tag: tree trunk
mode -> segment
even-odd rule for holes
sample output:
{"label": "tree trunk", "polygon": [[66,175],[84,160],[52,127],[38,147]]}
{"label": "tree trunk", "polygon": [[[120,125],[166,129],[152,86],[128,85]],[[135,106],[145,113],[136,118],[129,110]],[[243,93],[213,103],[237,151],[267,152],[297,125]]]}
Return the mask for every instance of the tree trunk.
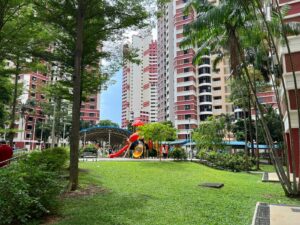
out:
{"label": "tree trunk", "polygon": [[9,136],[9,145],[12,146],[13,146],[13,143],[15,132],[12,130],[15,129],[15,125],[16,109],[17,101],[18,89],[18,85],[19,67],[20,67],[19,62],[19,57],[17,56],[16,66],[16,70],[14,84],[14,88],[13,101],[12,108],[11,119],[9,129],[10,129]]}
{"label": "tree trunk", "polygon": [[254,157],[254,146],[253,139],[252,124],[251,106],[251,93],[249,92],[248,108],[249,116],[248,114],[249,118],[249,134],[251,146],[251,157]]}
{"label": "tree trunk", "polygon": [[[268,44],[270,48],[274,50],[277,61],[280,63],[280,59],[276,44],[270,27],[267,21],[264,13],[262,9],[262,5],[260,1],[256,0],[256,2],[264,23],[267,29],[270,40],[268,38]],[[288,164],[287,178],[289,179],[285,180],[281,180],[280,178],[281,183],[286,194],[290,196],[293,195],[297,196],[297,191],[295,174],[293,174],[293,187],[291,184],[289,176],[289,166]],[[288,100],[287,93],[285,85],[285,82],[282,75],[283,73],[282,68],[283,67],[279,66],[279,76],[282,84],[284,97],[285,104],[288,105]],[[286,148],[287,150],[287,143],[289,140],[291,147],[291,149],[294,149],[294,139],[292,139],[290,134],[288,141],[288,139],[284,137],[284,141],[285,145],[284,149],[287,154]],[[287,106],[288,127],[289,133],[291,133],[291,121],[289,108]],[[291,165],[292,171],[295,171],[295,160],[294,153],[292,150],[292,156]],[[254,9],[256,8],[253,2],[252,1],[252,5]],[[287,187],[289,191],[286,191],[285,187]],[[288,159],[286,159],[288,163],[289,165],[289,163]],[[275,165],[275,169],[278,165]],[[283,178],[285,174],[282,174]]]}
{"label": "tree trunk", "polygon": [[82,65],[83,45],[83,35],[84,13],[84,0],[78,0],[78,5],[76,21],[76,42],[74,64],[73,90],[73,97],[72,120],[71,138],[70,149],[70,179],[69,190],[73,191],[78,188],[78,166],[79,144],[80,118],[80,107],[81,101],[80,97],[81,93],[81,69]]}

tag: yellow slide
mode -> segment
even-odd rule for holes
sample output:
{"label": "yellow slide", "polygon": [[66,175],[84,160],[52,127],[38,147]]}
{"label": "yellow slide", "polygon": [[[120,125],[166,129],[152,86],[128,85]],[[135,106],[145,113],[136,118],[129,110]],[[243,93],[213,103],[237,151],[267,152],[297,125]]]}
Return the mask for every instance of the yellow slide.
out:
{"label": "yellow slide", "polygon": [[133,153],[133,157],[136,158],[140,158],[142,156],[144,148],[144,145],[140,142],[134,149]]}

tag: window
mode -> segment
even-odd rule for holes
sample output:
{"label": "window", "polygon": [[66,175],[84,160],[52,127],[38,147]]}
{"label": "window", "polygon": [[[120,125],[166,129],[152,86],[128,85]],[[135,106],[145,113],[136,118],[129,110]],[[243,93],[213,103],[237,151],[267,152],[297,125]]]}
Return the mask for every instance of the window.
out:
{"label": "window", "polygon": [[89,117],[94,117],[96,115],[93,113],[89,113]]}
{"label": "window", "polygon": [[184,100],[189,100],[190,98],[190,96],[184,96]]}
{"label": "window", "polygon": [[216,96],[215,95],[214,100],[221,100],[223,98],[220,96]]}
{"label": "window", "polygon": [[190,129],[190,125],[189,124],[185,124],[185,129]]}
{"label": "window", "polygon": [[183,53],[184,54],[188,54],[188,50],[184,50]]}
{"label": "window", "polygon": [[91,105],[90,108],[91,109],[95,109],[95,106]]}
{"label": "window", "polygon": [[32,125],[27,125],[26,129],[29,130],[33,129],[32,128]]}
{"label": "window", "polygon": [[185,86],[184,89],[184,91],[189,91],[190,90],[190,86]]}
{"label": "window", "polygon": [[32,81],[36,81],[37,79],[37,78],[33,76],[32,79]]}
{"label": "window", "polygon": [[33,117],[28,117],[28,121],[31,121],[29,122],[33,121]]}
{"label": "window", "polygon": [[185,105],[184,108],[186,110],[190,110],[191,106],[190,108],[190,105]]}
{"label": "window", "polygon": [[184,77],[184,82],[186,82],[190,80],[190,77]]}
{"label": "window", "polygon": [[189,59],[184,59],[184,64],[185,64],[189,63]]}
{"label": "window", "polygon": [[31,93],[31,97],[35,97],[37,95],[35,93]]}
{"label": "window", "polygon": [[217,78],[213,78],[213,81],[220,81],[222,79],[219,77]]}
{"label": "window", "polygon": [[36,89],[36,85],[32,84],[31,87],[32,89]]}
{"label": "window", "polygon": [[222,90],[221,89],[221,87],[214,87],[213,90],[216,91]]}
{"label": "window", "polygon": [[210,65],[210,59],[208,58],[202,58],[201,63],[202,64],[206,64]]}
{"label": "window", "polygon": [[185,120],[191,119],[191,115],[189,114],[188,114],[184,116]]}
{"label": "window", "polygon": [[185,15],[181,18],[184,20],[188,19],[188,17],[189,16]]}
{"label": "window", "polygon": [[203,67],[199,68],[199,71],[198,71],[200,75],[206,73],[210,74],[210,68],[208,67]]}
{"label": "window", "polygon": [[90,102],[95,102],[95,99],[94,98],[90,98]]}
{"label": "window", "polygon": [[187,67],[185,68],[184,69],[184,73],[186,73],[190,71],[190,69],[191,68]]}
{"label": "window", "polygon": [[216,106],[213,108],[218,109],[222,109],[222,106],[218,105],[220,106]]}

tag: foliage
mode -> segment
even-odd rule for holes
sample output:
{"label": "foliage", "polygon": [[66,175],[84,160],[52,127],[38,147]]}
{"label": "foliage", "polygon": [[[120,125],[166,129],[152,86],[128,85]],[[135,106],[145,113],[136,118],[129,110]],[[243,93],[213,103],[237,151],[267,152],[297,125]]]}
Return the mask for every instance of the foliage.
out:
{"label": "foliage", "polygon": [[[268,127],[270,131],[271,136],[273,140],[279,143],[281,143],[283,142],[282,129],[281,124],[281,120],[280,116],[272,106],[267,106],[265,109],[266,111],[264,115],[264,118]],[[265,143],[264,140],[264,131],[260,123],[259,122],[258,131],[258,135],[260,138],[259,143]]]}
{"label": "foliage", "polygon": [[61,171],[65,168],[68,158],[68,154],[66,150],[66,149],[60,147],[57,147],[53,148],[47,149],[40,152],[34,152],[29,155],[25,160],[20,163],[23,165],[39,165],[43,170],[56,172]]}
{"label": "foliage", "polygon": [[184,149],[185,148],[179,147],[175,147],[174,150],[169,153],[169,157],[172,158],[179,160],[183,160],[187,159],[187,155]]}
{"label": "foliage", "polygon": [[29,155],[23,160],[4,169],[0,169],[0,224],[23,224],[28,223],[29,220],[37,219],[45,215],[52,214],[56,211],[59,204],[58,195],[62,192],[63,186],[63,181],[59,175],[62,171],[65,165],[67,159],[65,150],[60,148],[55,148],[46,150],[43,152],[35,152]]}
{"label": "foliage", "polygon": [[[238,119],[233,125],[233,126],[232,130],[234,134],[236,139],[239,141],[245,141],[245,135],[244,120]],[[247,127],[249,127],[250,120],[248,117],[246,120]],[[250,132],[247,132],[247,140],[250,140]],[[252,126],[252,133],[255,133],[255,126]],[[251,122],[252,123],[253,123],[252,119]]]}
{"label": "foliage", "polygon": [[196,128],[192,134],[192,138],[196,143],[197,148],[200,149],[206,149],[215,150],[224,149],[223,141],[225,125],[224,118],[220,117],[220,118],[213,117],[209,117],[208,120],[200,123],[198,128]]}
{"label": "foliage", "polygon": [[107,126],[119,128],[119,124],[114,122],[110,120],[99,120],[101,121],[97,124],[100,126]]}
{"label": "foliage", "polygon": [[97,148],[93,145],[89,145],[83,148],[82,149],[83,154],[84,153],[87,152],[95,154],[97,154]]}
{"label": "foliage", "polygon": [[242,171],[248,171],[252,168],[254,164],[252,160],[248,158],[247,159],[244,155],[236,154],[232,154],[213,151],[210,151],[202,150],[198,153],[197,158],[208,161],[210,163],[215,167],[223,169],[229,169],[229,170],[237,172]]}
{"label": "foliage", "polygon": [[169,125],[165,125],[161,123],[151,123],[147,124],[143,125],[145,126],[138,127],[139,133],[140,131],[140,136],[144,137],[144,138],[146,141],[151,140],[154,142],[160,142],[165,141],[169,139],[173,139],[176,138],[176,129],[172,127]]}

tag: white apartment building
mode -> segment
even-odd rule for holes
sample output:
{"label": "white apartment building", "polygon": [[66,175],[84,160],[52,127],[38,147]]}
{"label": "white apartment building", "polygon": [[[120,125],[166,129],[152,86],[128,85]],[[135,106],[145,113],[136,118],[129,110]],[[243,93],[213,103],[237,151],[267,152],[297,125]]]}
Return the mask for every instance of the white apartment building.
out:
{"label": "white apartment building", "polygon": [[129,50],[137,51],[136,52],[141,63],[126,62],[123,68],[122,95],[122,128],[127,128],[128,124],[133,121],[138,119],[146,123],[151,122],[156,122],[157,120],[158,105],[157,88],[157,42],[153,40],[153,36],[148,34],[144,36],[140,35],[134,35],[132,38],[132,43],[129,45],[124,45],[124,51]]}

